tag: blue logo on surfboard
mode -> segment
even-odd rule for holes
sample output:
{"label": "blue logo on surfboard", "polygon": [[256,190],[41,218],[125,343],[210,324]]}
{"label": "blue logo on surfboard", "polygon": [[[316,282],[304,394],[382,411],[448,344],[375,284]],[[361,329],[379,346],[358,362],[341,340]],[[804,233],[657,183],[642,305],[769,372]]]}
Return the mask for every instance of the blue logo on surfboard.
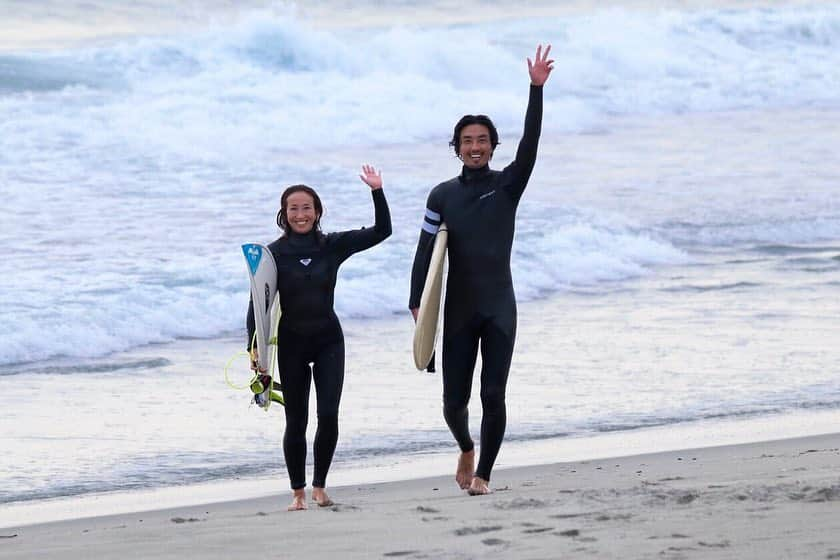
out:
{"label": "blue logo on surfboard", "polygon": [[252,275],[255,275],[262,257],[262,247],[257,244],[243,244],[242,249],[245,257],[247,261]]}

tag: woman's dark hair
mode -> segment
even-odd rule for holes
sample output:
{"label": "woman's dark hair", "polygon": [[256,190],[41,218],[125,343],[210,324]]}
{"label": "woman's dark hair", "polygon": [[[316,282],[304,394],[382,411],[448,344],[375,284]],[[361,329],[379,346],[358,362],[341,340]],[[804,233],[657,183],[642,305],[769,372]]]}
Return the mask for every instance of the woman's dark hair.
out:
{"label": "woman's dark hair", "polygon": [[281,206],[276,218],[277,225],[286,233],[288,229],[287,214],[287,203],[288,197],[296,192],[304,192],[312,197],[315,210],[318,216],[313,225],[314,231],[320,233],[320,219],[323,215],[323,206],[320,198],[314,189],[306,185],[300,184],[289,186],[282,194],[281,197]]}
{"label": "woman's dark hair", "polygon": [[456,156],[460,156],[460,136],[463,129],[467,126],[474,124],[482,125],[486,127],[489,131],[493,151],[499,143],[499,136],[496,128],[490,118],[482,114],[480,115],[465,115],[456,123],[452,139],[449,144],[454,148]]}

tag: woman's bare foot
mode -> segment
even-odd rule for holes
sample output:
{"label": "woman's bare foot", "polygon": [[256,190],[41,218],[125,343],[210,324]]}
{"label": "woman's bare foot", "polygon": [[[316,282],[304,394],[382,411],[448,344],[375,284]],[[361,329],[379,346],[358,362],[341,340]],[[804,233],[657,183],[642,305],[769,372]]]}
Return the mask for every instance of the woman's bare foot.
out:
{"label": "woman's bare foot", "polygon": [[468,489],[473,481],[474,471],[475,451],[473,450],[466,452],[462,452],[459,457],[456,473],[456,481],[461,489]]}
{"label": "woman's bare foot", "polygon": [[489,486],[489,482],[481,478],[474,476],[468,489],[468,494],[472,496],[479,495],[485,495],[491,493]]}
{"label": "woman's bare foot", "polygon": [[307,508],[305,493],[305,489],[297,489],[293,491],[293,499],[291,503],[287,508],[287,511],[293,511],[306,510]]}
{"label": "woman's bare foot", "polygon": [[323,507],[328,507],[334,505],[334,503],[329,497],[326,492],[324,488],[313,487],[312,494],[312,500],[316,502],[318,506]]}

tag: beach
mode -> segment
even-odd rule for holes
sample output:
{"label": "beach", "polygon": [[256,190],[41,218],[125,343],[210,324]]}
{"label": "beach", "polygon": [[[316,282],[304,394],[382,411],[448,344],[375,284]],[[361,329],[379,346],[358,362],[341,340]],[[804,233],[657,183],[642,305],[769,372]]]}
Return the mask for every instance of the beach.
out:
{"label": "beach", "polygon": [[271,494],[266,497],[6,528],[0,530],[0,558],[194,558],[219,559],[254,554],[275,558],[506,558],[529,559],[576,558],[840,558],[840,522],[836,513],[840,496],[840,434],[829,435],[504,469],[495,472],[496,490],[488,496],[469,497],[447,476],[331,488],[334,506],[298,512],[285,512],[288,495]]}

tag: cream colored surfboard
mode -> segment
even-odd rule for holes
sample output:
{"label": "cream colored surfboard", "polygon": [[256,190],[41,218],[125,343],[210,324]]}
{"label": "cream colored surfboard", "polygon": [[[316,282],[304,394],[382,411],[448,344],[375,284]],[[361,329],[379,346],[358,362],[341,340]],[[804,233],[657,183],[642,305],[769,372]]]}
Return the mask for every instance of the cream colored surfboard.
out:
{"label": "cream colored surfboard", "polygon": [[447,249],[448,231],[445,224],[441,223],[435,239],[429,267],[426,276],[416,323],[413,344],[413,354],[415,365],[419,371],[426,368],[431,360],[435,347],[439,325],[441,300],[443,290],[444,270]]}

